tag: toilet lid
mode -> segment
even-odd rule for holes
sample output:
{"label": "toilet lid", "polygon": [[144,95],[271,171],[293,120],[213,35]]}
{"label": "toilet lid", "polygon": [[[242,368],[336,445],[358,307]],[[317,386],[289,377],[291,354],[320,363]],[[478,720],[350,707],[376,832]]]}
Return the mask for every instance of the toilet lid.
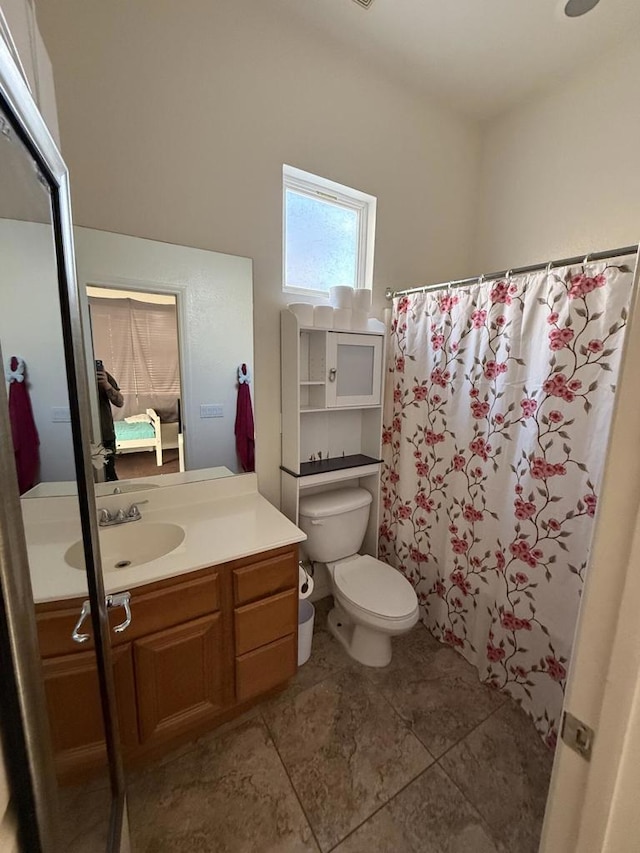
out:
{"label": "toilet lid", "polygon": [[339,592],[355,605],[377,615],[393,618],[405,617],[413,613],[418,603],[416,594],[412,586],[403,575],[392,567],[370,556],[365,555],[335,565],[334,581]]}

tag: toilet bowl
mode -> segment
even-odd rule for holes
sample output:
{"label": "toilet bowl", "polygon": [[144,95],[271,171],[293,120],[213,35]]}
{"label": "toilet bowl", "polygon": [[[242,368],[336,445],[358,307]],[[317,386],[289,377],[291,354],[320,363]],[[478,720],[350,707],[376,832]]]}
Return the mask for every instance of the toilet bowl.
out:
{"label": "toilet bowl", "polygon": [[367,526],[372,498],[369,492],[360,488],[344,488],[301,498],[299,512],[301,528],[307,533],[306,552],[311,560],[326,563],[329,572],[335,605],[328,618],[328,625],[331,632],[341,643],[352,658],[368,666],[381,667],[388,665],[392,657],[391,636],[405,633],[416,624],[419,614],[417,597],[412,586],[400,572],[374,557],[357,553],[363,541]]}

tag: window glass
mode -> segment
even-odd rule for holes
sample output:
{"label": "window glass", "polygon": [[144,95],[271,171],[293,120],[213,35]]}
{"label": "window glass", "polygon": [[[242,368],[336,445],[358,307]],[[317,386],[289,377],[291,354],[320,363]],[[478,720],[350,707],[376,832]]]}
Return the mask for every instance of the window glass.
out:
{"label": "window glass", "polygon": [[357,273],[359,229],[359,210],[287,189],[285,193],[285,220],[286,236],[285,259],[285,286],[326,291],[333,285],[357,286]]}

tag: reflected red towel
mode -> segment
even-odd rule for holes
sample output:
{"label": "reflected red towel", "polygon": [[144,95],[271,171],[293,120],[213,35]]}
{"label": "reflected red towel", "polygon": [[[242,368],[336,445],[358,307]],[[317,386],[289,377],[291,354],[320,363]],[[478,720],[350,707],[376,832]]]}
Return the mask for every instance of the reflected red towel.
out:
{"label": "reflected red towel", "polygon": [[[244,472],[255,472],[255,450],[254,423],[250,391],[248,382],[239,381],[238,389],[237,406],[235,425],[236,447],[238,458]],[[242,365],[241,371],[246,375],[246,365]]]}
{"label": "reflected red towel", "polygon": [[[10,382],[8,403],[19,488],[21,495],[36,484],[39,465],[39,438],[33,415],[26,378],[21,382],[14,380]],[[11,360],[11,370],[15,371],[18,367],[18,360],[14,355]]]}

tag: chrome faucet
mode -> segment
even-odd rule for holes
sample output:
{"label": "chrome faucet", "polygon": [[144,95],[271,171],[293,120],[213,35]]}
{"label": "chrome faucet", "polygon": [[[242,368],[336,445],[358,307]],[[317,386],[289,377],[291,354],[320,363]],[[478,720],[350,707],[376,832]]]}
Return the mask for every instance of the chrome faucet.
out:
{"label": "chrome faucet", "polygon": [[131,505],[128,510],[120,509],[113,515],[109,510],[105,508],[100,509],[98,513],[98,521],[100,527],[104,527],[117,525],[135,521],[142,519],[142,515],[139,509],[139,505],[148,503],[148,500],[143,500]]}

